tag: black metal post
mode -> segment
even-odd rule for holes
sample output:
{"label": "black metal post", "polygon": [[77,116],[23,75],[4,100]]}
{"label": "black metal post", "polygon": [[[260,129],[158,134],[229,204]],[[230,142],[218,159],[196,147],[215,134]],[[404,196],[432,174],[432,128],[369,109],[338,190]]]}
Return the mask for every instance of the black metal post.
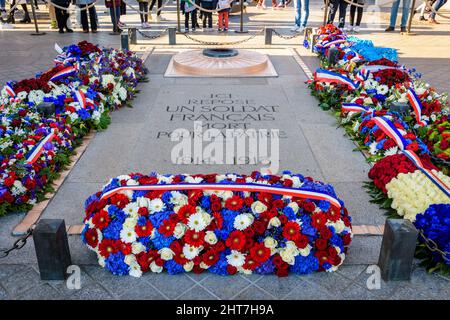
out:
{"label": "black metal post", "polygon": [[65,223],[63,219],[41,219],[33,231],[33,237],[38,264],[41,280],[64,280],[67,276],[67,268],[72,264],[67,235]]}
{"label": "black metal post", "polygon": [[244,0],[240,0],[240,26],[239,30],[234,31],[237,33],[248,33],[248,30],[244,30],[243,24],[244,10]]}
{"label": "black metal post", "polygon": [[265,45],[271,45],[272,43],[272,28],[265,28]]}
{"label": "black metal post", "polygon": [[386,219],[385,228],[382,241],[378,265],[381,271],[381,276],[385,281],[400,280],[409,280],[411,275],[413,259],[418,236],[418,232],[410,220],[403,219]]}
{"label": "black metal post", "polygon": [[[36,15],[35,8],[31,2],[31,6],[32,12],[35,28],[35,32],[33,33],[30,34],[32,35],[37,35],[35,36],[44,35],[47,33],[43,32],[40,32],[38,27]],[[14,14],[13,12],[12,14]]]}

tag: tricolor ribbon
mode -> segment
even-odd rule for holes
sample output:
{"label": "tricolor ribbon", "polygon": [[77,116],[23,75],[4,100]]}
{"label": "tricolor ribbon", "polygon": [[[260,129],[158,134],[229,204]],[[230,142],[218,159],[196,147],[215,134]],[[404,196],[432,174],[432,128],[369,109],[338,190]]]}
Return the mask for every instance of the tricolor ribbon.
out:
{"label": "tricolor ribbon", "polygon": [[420,100],[413,89],[409,88],[406,94],[407,97],[414,111],[416,120],[418,125],[423,126],[427,125],[427,122],[421,120],[422,109],[422,105]]}
{"label": "tricolor ribbon", "polygon": [[95,62],[97,64],[99,64],[100,63],[102,59],[102,55],[100,54],[96,57]]}
{"label": "tricolor ribbon", "polygon": [[254,183],[238,184],[206,184],[195,183],[191,184],[182,184],[148,185],[143,185],[121,186],[110,190],[102,194],[101,200],[105,200],[120,192],[129,191],[169,191],[192,190],[226,191],[261,192],[308,199],[328,201],[335,208],[340,209],[341,205],[338,199],[328,194],[321,192],[296,189],[278,186],[271,186]]}
{"label": "tricolor ribbon", "polygon": [[394,140],[401,150],[405,150],[408,144],[401,134],[398,130],[390,120],[384,117],[374,117],[372,119],[384,133]]}
{"label": "tricolor ribbon", "polygon": [[76,64],[77,65],[67,67],[61,70],[54,75],[50,78],[50,81],[55,81],[73,74],[78,70],[78,65]]}
{"label": "tricolor ribbon", "polygon": [[367,65],[369,66],[365,66],[360,70],[366,70],[371,72],[375,72],[383,70],[390,69],[404,70],[404,68],[402,67],[397,67],[381,65]]}
{"label": "tricolor ribbon", "polygon": [[358,81],[363,82],[365,82],[368,78],[370,74],[370,71],[365,69],[360,69],[362,70],[359,70],[355,77]]}
{"label": "tricolor ribbon", "polygon": [[86,109],[87,105],[87,102],[86,97],[84,93],[81,89],[76,89],[72,88],[72,92],[74,93],[75,97],[80,105],[82,107],[80,108]]}
{"label": "tricolor ribbon", "polygon": [[374,117],[373,119],[383,132],[393,139],[397,144],[401,150],[416,166],[420,170],[441,190],[448,196],[450,197],[450,188],[436,175],[430,170],[425,167],[419,157],[411,150],[406,150],[406,141],[401,135],[392,123],[388,119],[381,117]]}
{"label": "tricolor ribbon", "polygon": [[44,147],[46,143],[50,142],[54,139],[55,135],[55,132],[53,128],[48,135],[42,140],[29,152],[27,158],[26,156],[26,161],[28,164],[32,164],[37,160],[44,150]]}
{"label": "tricolor ribbon", "polygon": [[349,112],[366,113],[373,113],[375,110],[371,108],[368,108],[362,105],[355,103],[342,103],[341,107],[341,111],[345,113]]}
{"label": "tricolor ribbon", "polygon": [[16,96],[16,94],[13,89],[11,85],[7,83],[4,87],[4,88],[6,92],[11,98],[15,98]]}
{"label": "tricolor ribbon", "polygon": [[315,81],[324,82],[330,82],[330,83],[334,82],[346,85],[350,88],[354,90],[358,88],[359,84],[353,82],[353,81],[346,77],[341,74],[322,69],[317,69],[316,73],[315,74]]}
{"label": "tricolor ribbon", "polygon": [[450,197],[450,187],[445,184],[445,182],[440,179],[433,171],[426,168],[425,167],[421,160],[413,151],[409,150],[402,150],[403,154],[409,158],[416,166],[418,168],[430,179],[433,183],[449,197]]}
{"label": "tricolor ribbon", "polygon": [[322,44],[323,47],[326,48],[331,47],[329,46],[335,45],[335,46],[342,43],[344,43],[347,41],[344,39],[337,39],[335,40],[329,41]]}

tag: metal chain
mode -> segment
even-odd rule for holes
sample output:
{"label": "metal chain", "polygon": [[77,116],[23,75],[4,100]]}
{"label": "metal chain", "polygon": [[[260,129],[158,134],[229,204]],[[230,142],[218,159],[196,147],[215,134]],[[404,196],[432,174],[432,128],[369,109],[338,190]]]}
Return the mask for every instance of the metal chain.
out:
{"label": "metal chain", "polygon": [[[140,14],[143,14],[148,15],[152,13],[153,12],[149,10],[147,11],[142,11],[139,9],[138,9],[132,5],[128,3],[124,0],[122,0],[124,3],[132,9]],[[163,5],[159,8],[157,8],[156,13],[158,13],[160,11],[168,4],[170,0],[166,0],[166,2],[162,4]],[[148,0],[144,2],[150,2],[150,0]]]}
{"label": "metal chain", "polygon": [[442,251],[438,248],[438,246],[433,240],[426,238],[422,231],[423,230],[419,230],[419,233],[423,239],[427,248],[431,251],[433,252],[437,252],[441,255],[444,260],[449,261],[450,261],[450,259],[446,257],[448,256],[446,255],[450,255],[450,252],[446,252]]}
{"label": "metal chain", "polygon": [[200,40],[193,37],[186,33],[184,33],[184,36],[189,39],[195,42],[205,45],[223,46],[228,45],[235,45],[243,43],[249,41],[257,36],[262,34],[264,33],[264,29],[261,29],[261,30],[257,32],[249,37],[244,39],[232,42],[222,42],[206,41]]}
{"label": "metal chain", "polygon": [[144,37],[148,39],[155,39],[159,38],[163,36],[167,33],[168,29],[167,27],[165,30],[160,33],[156,35],[149,35],[138,29],[136,29],[137,32]]}
{"label": "metal chain", "polygon": [[53,6],[61,10],[70,11],[78,10],[80,11],[87,10],[92,7],[96,5],[97,0],[96,0],[92,3],[87,5],[87,6],[82,8],[78,7],[63,7],[59,5],[56,4],[50,0],[45,4],[48,4]]}
{"label": "metal chain", "polygon": [[4,258],[8,256],[10,252],[14,251],[15,250],[19,250],[25,246],[27,242],[27,239],[32,235],[34,227],[30,227],[25,235],[18,239],[14,242],[12,247],[8,249],[0,249],[0,258]]}
{"label": "metal chain", "polygon": [[288,40],[301,36],[303,36],[303,33],[297,33],[293,35],[288,36],[281,34],[277,31],[274,29],[272,29],[273,33],[279,37],[280,38],[285,39],[283,40]]}

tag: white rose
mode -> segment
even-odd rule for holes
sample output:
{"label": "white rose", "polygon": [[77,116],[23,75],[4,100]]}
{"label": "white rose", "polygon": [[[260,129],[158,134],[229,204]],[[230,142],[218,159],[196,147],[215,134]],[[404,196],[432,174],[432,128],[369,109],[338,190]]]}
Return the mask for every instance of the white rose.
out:
{"label": "white rose", "polygon": [[183,267],[186,272],[188,272],[192,271],[193,267],[194,267],[194,263],[191,261],[187,262],[186,265],[185,263]]}
{"label": "white rose", "polygon": [[266,237],[264,241],[264,245],[268,248],[272,249],[276,248],[276,247],[278,244],[278,242],[273,238],[269,236],[267,237]]}
{"label": "white rose", "polygon": [[181,223],[177,223],[174,229],[173,236],[178,239],[182,238],[185,233],[187,227],[183,224]]}
{"label": "white rose", "polygon": [[207,231],[204,239],[207,243],[212,245],[216,244],[218,240],[217,237],[213,231]]}
{"label": "white rose", "polygon": [[158,251],[158,254],[160,254],[162,260],[168,261],[169,260],[173,259],[174,253],[170,248],[163,248]]}
{"label": "white rose", "polygon": [[155,261],[154,263],[153,261],[150,265],[150,270],[155,273],[161,273],[163,271],[163,267],[156,265]]}
{"label": "white rose", "polygon": [[269,226],[278,227],[281,225],[281,221],[276,217],[273,217],[269,222]]}
{"label": "white rose", "polygon": [[259,201],[254,201],[251,206],[252,212],[256,214],[260,214],[266,211],[267,210],[267,206],[261,202]]}

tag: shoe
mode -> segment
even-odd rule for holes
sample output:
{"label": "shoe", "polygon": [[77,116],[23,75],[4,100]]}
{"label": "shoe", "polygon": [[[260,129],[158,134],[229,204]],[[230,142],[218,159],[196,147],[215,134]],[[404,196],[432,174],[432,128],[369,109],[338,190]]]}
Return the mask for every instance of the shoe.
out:
{"label": "shoe", "polygon": [[428,21],[429,24],[441,24],[434,19],[434,18],[429,18]]}
{"label": "shoe", "polygon": [[300,26],[294,25],[295,26],[291,28],[291,32],[298,32],[298,31],[300,28]]}
{"label": "shoe", "polygon": [[157,16],[156,18],[156,22],[167,21],[167,19],[161,16]]}
{"label": "shoe", "polygon": [[210,27],[212,28],[208,28],[209,33],[210,32],[213,32],[214,30],[214,28]]}
{"label": "shoe", "polygon": [[262,6],[259,4],[257,4],[256,7],[258,9],[262,9]]}
{"label": "shoe", "polygon": [[395,28],[390,26],[384,30],[386,31],[384,32],[391,32],[395,31]]}
{"label": "shoe", "polygon": [[297,31],[295,32],[300,33],[304,32],[305,27],[301,26],[302,27],[299,27]]}
{"label": "shoe", "polygon": [[83,30],[83,33],[89,33],[89,30]]}
{"label": "shoe", "polygon": [[427,21],[427,20],[424,16],[420,16],[419,19],[419,21]]}
{"label": "shoe", "polygon": [[143,29],[147,29],[151,27],[147,22],[143,22],[141,25],[141,26]]}
{"label": "shoe", "polygon": [[218,31],[219,33],[223,31],[222,30],[221,28],[218,28]]}
{"label": "shoe", "polygon": [[353,32],[358,33],[359,33],[360,29],[360,27],[359,26],[355,26],[354,28],[353,26]]}
{"label": "shoe", "polygon": [[75,32],[71,29],[69,28],[68,28],[66,28],[66,32],[71,33]]}
{"label": "shoe", "polygon": [[29,15],[27,14],[29,13],[25,13],[25,14],[22,20],[18,21],[21,23],[31,23],[31,20]]}
{"label": "shoe", "polygon": [[121,29],[122,29],[126,27],[126,26],[123,22],[119,21],[118,20],[117,27]]}
{"label": "shoe", "polygon": [[185,28],[185,32],[188,33],[189,32],[189,28]]}
{"label": "shoe", "polygon": [[282,9],[286,6],[284,4],[280,3],[276,6],[279,8]]}
{"label": "shoe", "polygon": [[350,32],[354,30],[352,29],[354,29],[352,25],[347,25],[349,26],[344,27],[344,31]]}
{"label": "shoe", "polygon": [[224,32],[228,32],[228,28],[224,28],[223,30]]}
{"label": "shoe", "polygon": [[402,33],[406,33],[407,31],[406,27],[401,27],[400,33],[401,32]]}
{"label": "shoe", "polygon": [[264,10],[267,8],[265,4],[264,3],[261,5]]}
{"label": "shoe", "polygon": [[62,34],[64,33],[64,29],[59,29],[59,33]]}
{"label": "shoe", "polygon": [[196,28],[192,28],[192,32],[195,32],[196,30]]}
{"label": "shoe", "polygon": [[0,23],[0,30],[9,30],[14,29],[14,26],[10,24],[6,23]]}
{"label": "shoe", "polygon": [[93,33],[97,33],[99,31],[95,30],[90,31]]}

